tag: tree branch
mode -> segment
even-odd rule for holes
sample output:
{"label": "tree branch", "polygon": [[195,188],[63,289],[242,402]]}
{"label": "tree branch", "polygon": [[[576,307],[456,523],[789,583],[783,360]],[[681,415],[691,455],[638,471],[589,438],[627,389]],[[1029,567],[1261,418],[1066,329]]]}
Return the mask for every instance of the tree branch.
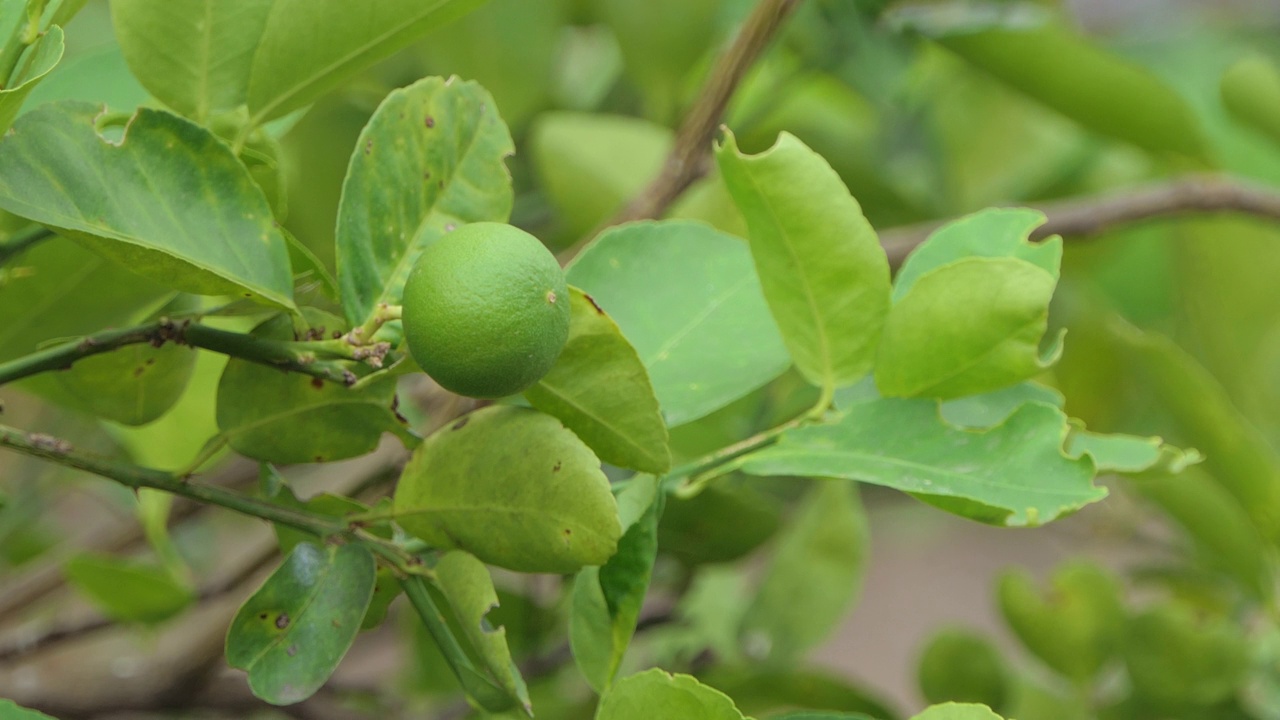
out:
{"label": "tree branch", "polygon": [[4,265],[8,260],[29,248],[54,236],[53,232],[41,226],[31,226],[13,234],[0,245],[0,266]]}
{"label": "tree branch", "polygon": [[372,348],[356,348],[343,341],[307,342],[293,343],[211,328],[191,318],[178,320],[162,318],[154,322],[127,328],[103,331],[0,364],[0,386],[45,371],[68,369],[78,360],[134,344],[148,343],[158,347],[168,341],[200,348],[261,364],[351,386],[358,381],[357,375],[338,361],[318,359],[322,354],[351,360],[372,359],[377,350],[387,350],[383,345]]}
{"label": "tree branch", "polygon": [[[1083,237],[1097,234],[1126,224],[1189,213],[1214,213],[1229,212],[1259,217],[1280,222],[1280,192],[1264,186],[1219,175],[1191,175],[1127,191],[1053,202],[1035,206],[1046,214],[1047,222],[1032,232],[1033,240],[1059,234],[1064,237]],[[946,222],[931,222],[883,231],[879,236],[892,265],[899,266],[910,252]]]}

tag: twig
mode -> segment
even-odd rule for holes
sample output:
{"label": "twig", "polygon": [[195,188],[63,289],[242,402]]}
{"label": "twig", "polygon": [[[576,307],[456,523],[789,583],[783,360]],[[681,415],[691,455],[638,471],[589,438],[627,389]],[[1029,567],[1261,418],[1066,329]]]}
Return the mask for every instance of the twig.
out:
{"label": "twig", "polygon": [[[630,221],[657,218],[694,182],[707,172],[711,146],[725,110],[741,81],[790,15],[803,0],[760,0],[731,45],[719,59],[696,101],[683,120],[674,144],[658,176],[638,195],[602,227],[615,225]],[[562,261],[571,258],[596,234],[597,230],[560,254]]]}
{"label": "twig", "polygon": [[[359,380],[356,374],[339,362],[318,359],[321,346],[316,343],[293,343],[211,328],[191,318],[178,320],[162,318],[154,322],[127,328],[103,331],[0,364],[0,385],[44,372],[69,368],[78,360],[133,344],[148,343],[158,347],[166,342],[188,345],[262,364],[350,386]],[[342,354],[336,349],[332,349],[334,355]],[[347,348],[354,354],[355,348]]]}
{"label": "twig", "polygon": [[0,245],[0,266],[2,266],[11,258],[39,243],[54,236],[53,232],[41,226],[31,226],[20,231],[16,232]]}
{"label": "twig", "polygon": [[[1263,186],[1218,175],[1189,175],[1125,192],[1105,194],[1038,205],[1047,217],[1047,222],[1032,233],[1033,240],[1054,235],[1069,237],[1091,236],[1125,224],[1193,212],[1204,213],[1232,212],[1280,221],[1280,192]],[[908,253],[946,222],[932,222],[891,229],[881,232],[881,242],[894,266],[900,265]]]}

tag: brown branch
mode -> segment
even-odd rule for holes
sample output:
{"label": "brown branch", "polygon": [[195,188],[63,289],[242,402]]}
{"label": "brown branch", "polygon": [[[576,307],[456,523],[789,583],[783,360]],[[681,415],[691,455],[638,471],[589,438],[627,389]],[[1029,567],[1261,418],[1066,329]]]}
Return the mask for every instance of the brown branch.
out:
{"label": "brown branch", "polygon": [[[1032,233],[1033,240],[1055,235],[1066,237],[1086,237],[1132,223],[1190,213],[1238,213],[1280,222],[1280,191],[1256,184],[1219,175],[1190,175],[1127,191],[1053,202],[1035,206],[1046,214],[1047,222]],[[910,252],[947,221],[889,229],[881,233],[881,241],[893,266],[898,267]]]}
{"label": "brown branch", "polygon": [[707,173],[711,146],[725,110],[743,78],[802,0],[760,0],[729,47],[719,59],[695,102],[683,120],[674,144],[658,176],[612,218],[571,247],[560,253],[561,260],[567,262],[593,237],[603,228],[631,221],[658,218],[694,182]]}

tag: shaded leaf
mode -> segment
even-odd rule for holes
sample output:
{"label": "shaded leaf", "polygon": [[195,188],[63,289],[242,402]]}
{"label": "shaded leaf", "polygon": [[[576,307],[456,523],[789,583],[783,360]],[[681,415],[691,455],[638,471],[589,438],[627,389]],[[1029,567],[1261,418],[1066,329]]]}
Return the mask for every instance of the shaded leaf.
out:
{"label": "shaded leaf", "polygon": [[[769,668],[753,666],[719,666],[699,676],[700,681],[728,694],[743,713],[768,717],[772,720],[787,718],[818,720],[853,718],[874,718],[878,720],[895,720],[900,716],[868,690],[850,683],[847,679],[826,671],[803,668]],[[812,708],[817,711],[773,715],[766,712],[781,708]]]}
{"label": "shaded leaf", "polygon": [[529,704],[528,691],[518,669],[513,662],[508,644],[506,627],[492,627],[486,616],[500,604],[489,572],[479,560],[465,552],[453,551],[444,554],[434,569],[438,579],[438,586],[454,613],[464,637],[479,657],[491,678],[509,696],[520,700],[527,710]]}
{"label": "shaded leaf", "polygon": [[574,583],[572,612],[570,622],[570,640],[575,662],[594,690],[604,694],[612,684],[636,628],[641,608],[647,592],[658,549],[657,529],[665,495],[658,493],[658,478],[645,476],[633,481],[618,498],[621,506],[629,504],[629,496],[642,495],[648,500],[643,514],[627,527],[616,552],[602,568],[588,567],[579,572]]}
{"label": "shaded leaf", "polygon": [[308,104],[365,68],[392,55],[426,33],[459,17],[481,4],[484,0],[372,0],[366,7],[354,11],[345,0],[274,0],[254,56],[247,92],[247,102],[255,124],[260,124]]}
{"label": "shaded leaf", "polygon": [[1251,648],[1242,628],[1231,619],[1204,613],[1197,608],[1170,602],[1142,612],[1128,621],[1124,634],[1123,654],[1134,693],[1157,707],[1184,713],[1190,708],[1210,706],[1236,695],[1249,669]]}
{"label": "shaded leaf", "polygon": [[1008,571],[1000,578],[997,593],[1002,614],[1014,633],[1033,654],[1055,671],[1076,682],[1083,683],[1093,678],[1118,649],[1124,621],[1124,612],[1118,583],[1107,571],[1090,563],[1080,561],[1058,568],[1052,577],[1050,590],[1041,593],[1028,571],[1022,569]]}
{"label": "shaded leaf", "polygon": [[[572,242],[585,235],[607,219],[640,191],[648,181],[658,173],[674,141],[671,129],[635,118],[611,115],[564,112],[550,112],[539,115],[532,125],[528,142],[533,162],[542,186],[558,212],[564,235]],[[594,296],[593,288],[585,288]]]}
{"label": "shaded leaf", "polygon": [[354,327],[364,323],[381,303],[400,304],[406,277],[422,251],[456,225],[480,221],[507,221],[513,201],[511,179],[503,160],[514,151],[512,140],[488,92],[473,82],[427,78],[388,95],[360,134],[344,181],[337,226],[337,259],[339,284],[346,316]]}
{"label": "shaded leaf", "polygon": [[873,229],[835,171],[819,156],[793,136],[784,132],[772,149],[753,157],[741,154],[731,133],[716,150],[718,165],[731,195],[747,222],[755,264],[766,300],[798,369],[812,383],[831,390],[856,381],[870,371],[889,305],[889,264]]}
{"label": "shaded leaf", "polygon": [[743,716],[735,707],[732,701],[722,693],[698,682],[695,678],[687,675],[671,675],[659,669],[653,669],[619,680],[602,700],[596,716],[597,720],[651,720],[659,717],[665,720],[744,720]]}
{"label": "shaded leaf", "polygon": [[269,15],[277,0],[240,0],[232,4],[215,0],[115,0],[111,5],[115,36],[133,73],[153,96],[175,111],[203,123],[214,113],[241,105],[246,101],[250,70]]}
{"label": "shaded leaf", "polygon": [[308,698],[325,683],[353,642],[369,605],[375,580],[375,561],[369,551],[359,544],[331,545],[321,548],[307,542],[297,545],[282,564],[240,609],[227,631],[226,658],[230,666],[248,671],[250,688],[257,697],[276,705],[292,704]]}
{"label": "shaded leaf", "polygon": [[116,557],[86,552],[71,558],[63,567],[63,572],[70,584],[84,594],[108,617],[119,622],[157,623],[172,617],[186,608],[195,598],[192,589],[179,581],[165,568]]}
{"label": "shaded leaf", "polygon": [[960,29],[933,37],[936,41],[976,67],[1094,131],[1127,141],[1149,150],[1176,153],[1204,160],[1208,152],[1202,131],[1192,111],[1180,95],[1148,71],[1097,46],[1068,29],[1052,24],[1017,29],[995,28],[973,32]]}
{"label": "shaded leaf", "polygon": [[[373,452],[385,431],[403,435],[406,431],[393,410],[395,399],[395,378],[388,377],[361,388],[354,388],[232,357],[227,364],[218,386],[217,401],[217,420],[219,429],[231,447],[243,455],[258,460],[283,464],[334,461]],[[292,318],[287,315],[278,315],[253,330],[256,336],[290,341],[295,339]],[[306,315],[312,327],[329,331],[342,328],[340,319],[308,308]]]}
{"label": "shaded leaf", "polygon": [[608,315],[580,290],[571,287],[571,322],[568,340],[551,370],[524,394],[534,407],[558,418],[587,443],[602,461],[618,466],[658,474],[666,472],[671,464],[667,432],[648,374],[637,353]]}
{"label": "shaded leaf", "polygon": [[96,130],[101,107],[79,102],[49,103],[23,116],[0,144],[0,208],[56,229],[136,272],[171,287],[196,293],[241,295],[292,308],[292,279],[285,241],[273,224],[273,216],[265,198],[231,150],[207,130],[161,110],[138,109],[119,144],[108,141]]}
{"label": "shaded leaf", "polygon": [[727,487],[728,483],[715,483],[691,498],[669,497],[659,526],[659,548],[690,565],[726,562],[739,559],[765,542],[776,532],[780,524],[780,512],[772,499],[748,487]]}
{"label": "shaded leaf", "polygon": [[741,633],[746,652],[755,659],[785,666],[793,665],[808,650],[829,637],[856,600],[861,588],[869,542],[867,520],[855,487],[845,482],[822,480],[813,487],[781,535],[765,576],[742,622]]}
{"label": "shaded leaf", "polygon": [[765,304],[748,250],[740,241],[700,223],[686,221],[636,222],[606,231],[582,253],[568,269],[568,281],[588,293],[617,324],[638,353],[647,370],[667,423],[673,426],[698,419],[765,384],[783,372],[791,362]]}
{"label": "shaded leaf", "polygon": [[21,65],[17,73],[5,84],[5,88],[0,93],[0,133],[8,130],[31,92],[54,68],[62,58],[64,51],[64,37],[62,28],[54,24],[26,52],[28,57]]}
{"label": "shaded leaf", "polygon": [[843,478],[896,488],[944,509],[984,522],[1013,526],[1040,525],[1105,497],[1107,490],[1092,483],[1094,471],[1091,460],[1069,458],[1062,450],[1068,430],[1067,419],[1057,408],[1037,403],[1025,404],[1000,425],[983,431],[957,429],[941,421],[935,401],[882,399],[855,404],[834,424],[805,427],[785,432],[778,443],[729,464],[751,474]]}
{"label": "shaded leaf", "polygon": [[1041,403],[1062,409],[1065,404],[1065,399],[1059,390],[1032,382],[1025,382],[1016,385],[982,394],[962,397],[942,402],[940,408],[942,418],[948,423],[957,427],[973,429],[985,429],[1001,424],[1020,407],[1031,402]]}
{"label": "shaded leaf", "polygon": [[1223,76],[1221,83],[1221,93],[1224,104],[1236,119],[1280,143],[1280,68],[1263,56],[1252,56],[1243,59],[1232,65]]}
{"label": "shaded leaf", "polygon": [[192,376],[197,354],[191,349],[171,344],[156,348],[149,345],[130,345],[111,352],[80,359],[69,371],[54,374],[51,379],[61,389],[54,401],[89,413],[98,417],[131,426],[145,425],[161,417],[178,402]]}
{"label": "shaded leaf", "polygon": [[[406,531],[437,547],[465,549],[487,563],[522,572],[572,573],[584,566],[604,564],[614,553],[621,533],[616,503],[597,459],[575,435],[554,418],[534,410],[509,406],[492,406],[467,415],[431,436],[416,450],[404,470],[394,497],[397,520]],[[505,528],[501,533],[492,532],[494,527]]]}
{"label": "shaded leaf", "polygon": [[934,634],[921,654],[917,669],[918,683],[922,694],[931,704],[950,701],[978,703],[999,709],[1006,705],[1012,690],[1008,669],[1000,653],[986,635],[960,627],[945,628]]}

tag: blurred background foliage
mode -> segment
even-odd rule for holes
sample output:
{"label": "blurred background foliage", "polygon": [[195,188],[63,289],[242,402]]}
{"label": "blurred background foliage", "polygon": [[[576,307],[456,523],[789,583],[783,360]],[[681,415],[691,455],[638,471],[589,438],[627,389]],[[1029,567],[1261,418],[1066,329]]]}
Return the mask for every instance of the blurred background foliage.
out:
{"label": "blurred background foliage", "polygon": [[[889,685],[873,692],[830,668],[883,666],[877,647],[846,631],[824,655],[827,670],[799,661],[846,617],[867,559],[906,536],[936,531],[884,491],[863,492],[872,528],[893,526],[868,549],[865,517],[856,497],[833,499],[773,480],[734,478],[693,499],[670,501],[661,527],[658,578],[676,621],[642,633],[630,663],[664,662],[698,671],[759,717],[797,707],[860,711],[888,719],[924,700],[977,700],[1018,718],[1280,718],[1280,615],[1274,594],[1280,501],[1280,225],[1253,217],[1199,215],[1147,222],[1068,242],[1053,322],[1068,330],[1065,356],[1043,380],[1065,393],[1068,412],[1098,431],[1157,435],[1209,458],[1192,474],[1112,485],[1114,498],[1066,523],[1093,544],[1059,548],[1055,555],[1082,555],[1056,570],[982,544],[1001,563],[1031,564],[1002,574],[977,610],[955,611],[940,588],[937,613],[869,619],[918,637],[944,620],[1000,613],[1001,629],[950,627],[918,648],[918,688],[908,662],[881,673]],[[725,119],[745,152],[764,151],[782,130],[793,133],[829,160],[880,231],[953,217],[993,205],[1030,205],[1113,192],[1190,173],[1217,172],[1266,186],[1280,187],[1280,8],[1271,2],[1032,2],[807,0],[744,82]],[[257,149],[279,221],[332,272],[335,219],[343,177],[360,129],[387,92],[431,73],[477,80],[492,93],[515,138],[516,223],[557,248],[569,247],[604,222],[656,174],[716,55],[753,3],[743,0],[491,0],[480,9],[381,64],[312,106],[278,121]],[[87,598],[103,597],[94,575],[106,562],[77,554],[80,520],[102,505],[151,522],[155,553],[177,552],[194,568],[217,570],[231,562],[214,549],[241,528],[233,520],[180,525],[164,540],[165,502],[96,486],[69,500],[47,493],[50,469],[5,457],[0,559],[10,589],[5,611],[42,567],[76,557],[66,575]],[[182,468],[216,432],[212,405],[221,363],[204,353],[193,363],[157,353],[130,363],[188,362],[189,386],[149,411],[99,422],[72,378],[4,392],[10,417],[52,419],[79,443],[159,467]],[[67,29],[67,56],[25,105],[75,97],[126,111],[149,102],[114,38],[108,2],[92,0]],[[59,240],[62,261],[84,273],[66,292],[40,299],[40,336],[70,336],[154,311],[169,299],[110,267],[91,265]],[[733,405],[672,431],[677,463],[774,423],[811,402],[796,376],[789,373]],[[349,672],[341,712],[385,717],[375,689],[395,691],[412,708],[453,687],[429,641],[409,630],[377,636],[378,645],[406,646],[404,673]],[[540,658],[563,633],[565,595],[552,587],[511,585],[491,621],[503,623],[518,655]],[[804,535],[802,519],[825,508],[847,508],[833,524],[850,538],[837,560],[856,568],[831,608],[785,591],[824,578],[827,544]],[[713,174],[697,183],[669,212],[741,234],[744,225]],[[537,674],[535,701],[550,718],[590,717],[587,695],[564,672]],[[768,603],[796,647],[760,646],[751,623]],[[0,360],[26,352],[28,328],[0,327]],[[139,570],[137,592],[165,599],[185,592]],[[738,562],[762,547],[807,559],[801,563]],[[59,317],[57,306],[90,297],[91,317]],[[56,503],[62,528],[34,521]],[[1027,541],[1022,531],[993,531],[1009,546]],[[370,649],[346,665],[384,662]],[[868,599],[876,594],[874,571],[865,582]]]}

